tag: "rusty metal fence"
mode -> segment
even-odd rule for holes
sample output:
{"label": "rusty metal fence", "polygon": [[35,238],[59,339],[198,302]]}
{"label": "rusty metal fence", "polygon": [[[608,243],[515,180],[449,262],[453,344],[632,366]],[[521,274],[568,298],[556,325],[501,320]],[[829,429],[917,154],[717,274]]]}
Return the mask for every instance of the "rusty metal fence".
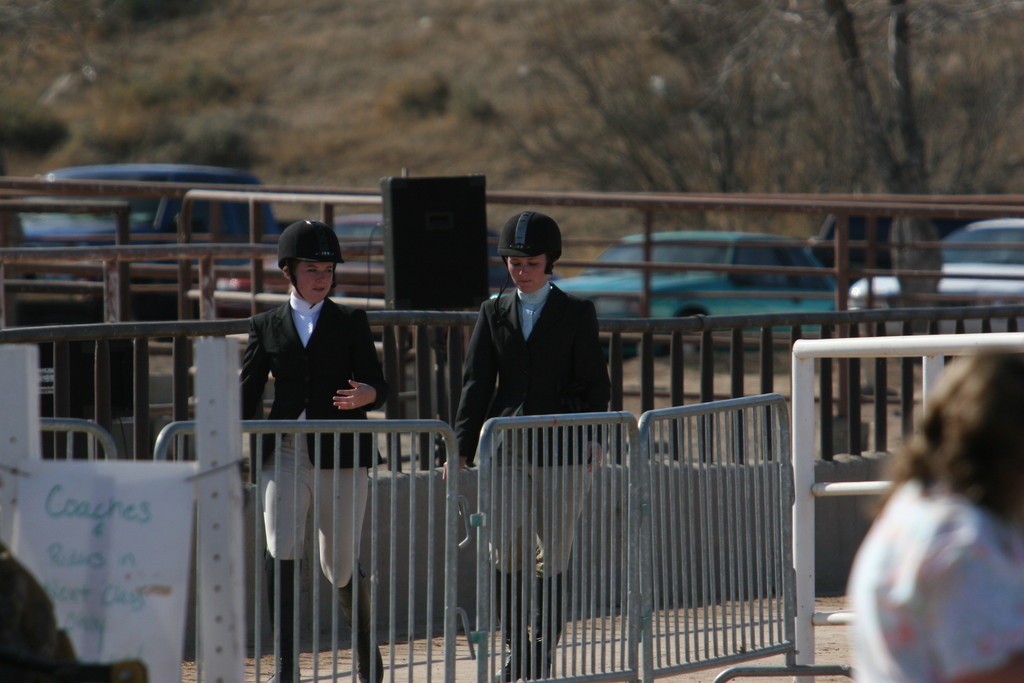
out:
{"label": "rusty metal fence", "polygon": [[[812,314],[664,319],[600,319],[599,326],[607,348],[612,387],[611,408],[638,414],[649,410],[749,395],[789,391],[789,349],[798,338],[841,338],[885,333],[891,328],[922,335],[944,332],[1016,331],[1024,314],[1024,305],[963,308],[901,309]],[[43,416],[90,418],[111,432],[116,421],[124,433],[130,458],[150,458],[154,436],[162,424],[193,418],[192,339],[207,336],[237,338],[240,350],[248,327],[247,320],[223,320],[54,326],[0,330],[0,344],[35,344],[50,352]],[[835,453],[888,452],[909,432],[921,398],[914,379],[921,369],[912,359],[826,360],[818,366],[818,456],[830,460]],[[468,337],[477,314],[465,312],[368,311],[369,321],[377,333],[387,381],[395,388],[384,408],[385,418],[452,420],[461,393],[461,369]],[[386,461],[389,470],[427,469],[434,456],[421,450],[413,461],[407,454]],[[71,348],[80,349],[76,366]]]}
{"label": "rusty metal fence", "polygon": [[[845,311],[848,285],[858,276],[888,275],[891,271],[874,268],[877,252],[890,247],[877,241],[874,228],[879,219],[909,216],[941,219],[973,220],[1020,215],[1024,200],[1021,196],[839,195],[790,194],[786,195],[678,193],[517,192],[491,190],[486,197],[489,207],[518,206],[560,207],[570,220],[589,211],[624,211],[638,214],[645,235],[652,235],[658,218],[665,215],[696,214],[699,220],[708,213],[759,215],[768,219],[778,216],[834,216],[837,228],[834,241],[816,245],[834,250],[835,309]],[[9,216],[26,210],[22,198],[36,196],[107,198],[146,197],[171,197],[183,200],[177,239],[180,247],[192,242],[189,215],[193,201],[246,202],[250,205],[250,246],[270,250],[263,242],[263,212],[256,209],[275,203],[314,206],[324,221],[331,222],[337,205],[379,206],[382,197],[378,189],[295,186],[247,186],[66,180],[60,181],[4,177],[0,181],[0,246],[14,246],[17,241],[8,235]],[[178,319],[192,318],[190,298],[194,291],[206,310],[200,317],[209,317],[213,301],[212,280],[199,273],[197,291],[192,257],[177,256]],[[127,290],[126,263],[113,250],[97,261],[117,264],[119,272],[104,278],[106,291],[121,300],[106,304],[107,315],[120,315]],[[241,269],[252,279],[250,305],[256,310],[256,294],[262,291],[263,268],[256,251],[242,254],[250,263]],[[647,315],[651,277],[660,264],[640,264],[643,284],[639,315]],[[848,235],[851,216],[865,219],[868,239],[852,242]],[[866,249],[866,268],[854,269],[847,258],[850,248]],[[9,259],[39,259],[39,255],[0,252],[0,271]],[[561,265],[571,267],[588,265],[588,261],[563,259]],[[901,276],[934,278],[942,274],[903,272]],[[118,244],[130,244],[130,236],[125,235]],[[918,248],[936,248],[937,244],[918,245]],[[217,242],[215,229],[209,237]],[[0,272],[0,282],[7,278]]]}
{"label": "rusty metal fence", "polygon": [[[209,321],[208,327],[185,318],[211,316],[217,304],[213,283],[220,274],[239,273],[251,280],[246,304],[252,313],[268,294],[261,291],[262,262],[274,249],[262,241],[264,212],[255,209],[274,203],[313,206],[328,223],[339,205],[379,206],[380,189],[271,186],[227,186],[99,181],[57,181],[0,177],[0,312],[0,323],[6,319],[11,295],[38,288],[65,297],[75,288],[103,296],[105,320],[124,320],[126,304],[133,286],[175,291],[180,323],[119,323],[110,327],[66,326],[36,330],[0,329],[0,342],[39,343],[52,348],[55,381],[51,414],[56,417],[91,417],[108,429],[116,419],[130,425],[134,457],[147,458],[159,421],[190,419],[190,338],[201,335],[244,335],[244,320]],[[1016,330],[1024,305],[842,312],[847,285],[854,276],[889,274],[879,269],[852,270],[846,257],[851,247],[867,248],[868,257],[881,248],[871,228],[880,218],[908,216],[970,220],[1020,214],[1024,199],[1019,196],[762,195],[548,192],[487,192],[489,207],[521,206],[560,207],[571,223],[582,212],[622,211],[636,215],[649,236],[662,216],[716,213],[768,216],[836,216],[834,251],[837,313],[770,316],[607,319],[601,320],[613,382],[612,409],[639,411],[775,391],[778,378],[784,392],[788,349],[796,339],[892,334]],[[473,313],[371,311],[391,384],[402,389],[388,399],[386,416],[450,419],[459,395],[461,360]],[[878,360],[862,368],[859,360],[822,363],[820,456],[827,458],[838,452],[888,451],[909,429],[915,405],[913,362],[905,361],[896,369]],[[120,224],[113,247],[73,247],[56,254],[46,249],[19,249],[8,231],[11,216],[26,210],[39,196],[103,198],[102,204],[76,207],[63,200],[63,210],[114,212]],[[194,244],[187,214],[192,201],[248,201],[251,225],[249,244]],[[131,197],[173,197],[184,200],[177,244],[132,244],[120,199]],[[126,405],[112,406],[109,377],[114,367],[129,361],[111,359],[109,343],[129,339],[132,348]],[[84,389],[95,398],[83,400],[82,374],[69,367],[68,343],[95,344],[93,381]],[[57,258],[71,271],[88,267],[91,280],[55,281],[24,277]],[[159,372],[171,378],[170,396],[151,400],[147,376]],[[852,216],[866,219],[868,243],[851,243],[846,229]],[[129,275],[161,274],[171,279],[159,285],[129,283]],[[156,370],[150,363],[168,346],[171,370]],[[661,264],[643,264],[644,292]],[[562,259],[566,267],[584,266],[590,262]],[[388,464],[400,470],[403,461]]]}

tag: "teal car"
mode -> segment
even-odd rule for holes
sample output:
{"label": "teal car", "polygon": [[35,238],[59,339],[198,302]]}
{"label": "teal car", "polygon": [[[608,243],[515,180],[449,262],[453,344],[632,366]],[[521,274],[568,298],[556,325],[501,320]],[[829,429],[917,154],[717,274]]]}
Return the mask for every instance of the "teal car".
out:
{"label": "teal car", "polygon": [[[805,242],[798,239],[758,233],[709,231],[653,232],[651,238],[649,263],[656,266],[651,270],[649,317],[674,317],[690,315],[734,315],[834,311],[835,283],[829,272],[813,255]],[[557,280],[557,286],[567,292],[594,301],[598,317],[642,317],[641,296],[643,289],[643,270],[638,267],[644,263],[645,234],[634,234],[626,237],[599,256],[597,265],[587,268],[579,276]]]}

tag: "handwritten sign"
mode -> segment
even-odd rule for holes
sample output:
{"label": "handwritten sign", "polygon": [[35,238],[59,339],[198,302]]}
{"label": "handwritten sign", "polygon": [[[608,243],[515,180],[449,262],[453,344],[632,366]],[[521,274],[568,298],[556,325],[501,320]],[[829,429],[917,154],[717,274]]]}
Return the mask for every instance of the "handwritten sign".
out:
{"label": "handwritten sign", "polygon": [[29,475],[19,480],[12,546],[16,555],[37,578],[53,601],[58,623],[67,631],[80,661],[100,663],[139,658],[146,664],[151,682],[180,681],[193,521],[195,463],[108,461],[29,461],[18,466]]}

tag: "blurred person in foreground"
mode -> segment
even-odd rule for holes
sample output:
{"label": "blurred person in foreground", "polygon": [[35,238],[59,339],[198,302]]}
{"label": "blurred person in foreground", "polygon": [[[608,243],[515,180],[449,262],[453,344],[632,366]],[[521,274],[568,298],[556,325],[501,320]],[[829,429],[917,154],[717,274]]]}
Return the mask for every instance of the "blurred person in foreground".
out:
{"label": "blurred person in foreground", "polygon": [[929,401],[921,428],[893,462],[893,488],[855,558],[848,591],[855,617],[852,633],[855,679],[860,683],[988,683],[1024,680],[1024,355],[986,353],[951,363]]}

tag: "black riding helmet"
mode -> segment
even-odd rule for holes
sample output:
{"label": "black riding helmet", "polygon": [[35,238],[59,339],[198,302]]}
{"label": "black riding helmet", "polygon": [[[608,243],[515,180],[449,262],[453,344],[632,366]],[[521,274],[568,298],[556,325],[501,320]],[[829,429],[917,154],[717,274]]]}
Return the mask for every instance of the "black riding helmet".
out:
{"label": "black riding helmet", "polygon": [[524,211],[510,217],[505,223],[500,235],[497,252],[501,257],[518,256],[534,256],[545,254],[549,255],[547,273],[551,272],[551,266],[561,255],[562,248],[560,231],[556,222],[550,217],[542,213],[533,211]]}
{"label": "black riding helmet", "polygon": [[333,229],[320,221],[312,220],[301,220],[291,224],[281,234],[278,244],[278,266],[283,269],[289,260],[343,263],[339,241]]}

